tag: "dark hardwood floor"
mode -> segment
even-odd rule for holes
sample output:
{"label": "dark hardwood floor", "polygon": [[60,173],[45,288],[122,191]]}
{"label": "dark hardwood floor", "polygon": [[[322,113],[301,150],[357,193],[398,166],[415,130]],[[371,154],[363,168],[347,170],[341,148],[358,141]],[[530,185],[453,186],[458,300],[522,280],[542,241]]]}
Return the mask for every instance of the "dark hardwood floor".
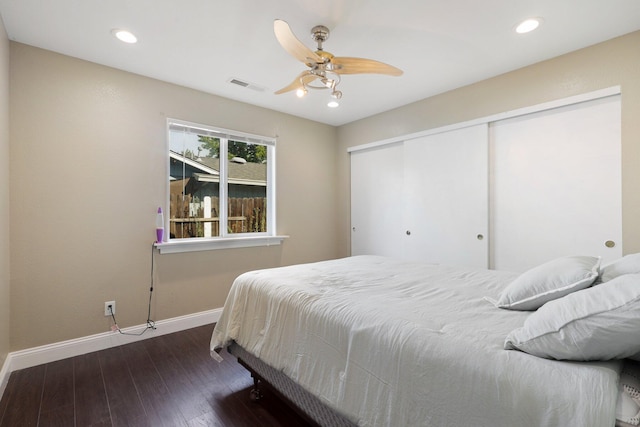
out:
{"label": "dark hardwood floor", "polygon": [[308,425],[291,409],[268,392],[258,403],[250,401],[249,396],[253,383],[249,373],[229,353],[223,352],[224,362],[219,364],[209,357],[209,342],[214,325],[208,325],[176,333],[160,336],[134,343],[12,372],[0,405],[0,427],[57,426],[97,427],[108,426],[154,427],[159,426],[240,426],[299,427]]}

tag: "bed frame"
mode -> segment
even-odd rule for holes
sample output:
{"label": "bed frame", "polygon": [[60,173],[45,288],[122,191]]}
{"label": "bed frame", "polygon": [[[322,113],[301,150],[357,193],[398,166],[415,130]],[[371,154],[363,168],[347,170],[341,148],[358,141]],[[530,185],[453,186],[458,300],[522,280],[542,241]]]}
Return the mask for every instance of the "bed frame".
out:
{"label": "bed frame", "polygon": [[258,401],[262,396],[261,386],[265,385],[301,416],[312,425],[326,427],[355,427],[356,425],[329,407],[316,396],[311,393],[282,373],[267,364],[247,351],[233,341],[228,347],[228,352],[237,358],[238,362],[250,372],[254,382],[254,388],[250,391],[250,400]]}

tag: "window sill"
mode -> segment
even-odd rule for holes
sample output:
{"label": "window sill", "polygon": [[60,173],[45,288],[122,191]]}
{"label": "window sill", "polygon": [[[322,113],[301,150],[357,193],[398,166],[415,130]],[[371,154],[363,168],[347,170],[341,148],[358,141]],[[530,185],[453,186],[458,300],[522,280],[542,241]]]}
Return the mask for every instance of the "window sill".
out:
{"label": "window sill", "polygon": [[155,247],[159,250],[160,254],[180,253],[187,252],[211,250],[235,248],[240,248],[264,246],[280,245],[287,236],[248,236],[246,237],[218,238],[202,238],[182,239],[159,243],[155,243]]}

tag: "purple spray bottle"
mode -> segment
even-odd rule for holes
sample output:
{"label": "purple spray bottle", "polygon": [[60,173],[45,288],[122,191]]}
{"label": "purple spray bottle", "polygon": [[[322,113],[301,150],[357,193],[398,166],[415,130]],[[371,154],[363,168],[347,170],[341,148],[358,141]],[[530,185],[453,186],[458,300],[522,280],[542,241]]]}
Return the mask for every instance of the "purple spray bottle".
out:
{"label": "purple spray bottle", "polygon": [[157,239],[156,241],[157,243],[161,243],[163,242],[164,230],[164,221],[162,209],[161,207],[158,207],[156,219],[156,235]]}

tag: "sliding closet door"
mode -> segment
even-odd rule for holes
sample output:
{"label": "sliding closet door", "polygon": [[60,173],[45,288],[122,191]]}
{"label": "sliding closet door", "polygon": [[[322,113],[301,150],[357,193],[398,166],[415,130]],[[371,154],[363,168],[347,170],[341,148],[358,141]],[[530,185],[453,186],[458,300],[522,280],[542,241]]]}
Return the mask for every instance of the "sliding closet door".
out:
{"label": "sliding closet door", "polygon": [[367,254],[397,257],[402,257],[403,220],[402,215],[403,159],[403,145],[402,142],[359,151],[351,152],[351,251],[352,255],[360,255]]}
{"label": "sliding closet door", "polygon": [[488,196],[488,124],[482,124],[405,141],[404,153],[405,170],[404,175],[404,215],[406,227],[405,233],[404,258],[427,262],[472,267],[487,268],[488,264]]}
{"label": "sliding closet door", "polygon": [[492,213],[491,267],[497,269],[521,271],[559,256],[584,254],[602,256],[604,262],[622,256],[621,203],[621,109],[619,95],[600,99],[493,123],[490,128],[492,169],[491,200],[490,209]]}

